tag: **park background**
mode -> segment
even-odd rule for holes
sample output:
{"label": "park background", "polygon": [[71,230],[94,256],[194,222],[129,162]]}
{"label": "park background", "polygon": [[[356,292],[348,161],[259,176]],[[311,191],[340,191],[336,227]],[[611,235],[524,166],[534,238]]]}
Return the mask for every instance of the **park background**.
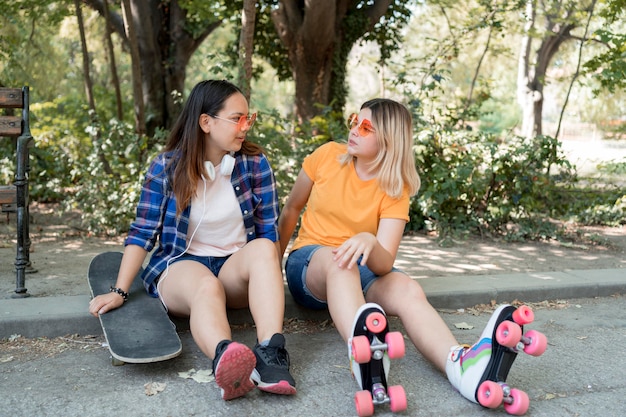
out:
{"label": "park background", "polygon": [[[394,98],[406,104],[413,113],[416,160],[423,186],[412,202],[407,232],[435,236],[442,247],[476,236],[510,242],[543,241],[589,245],[607,244],[595,226],[622,231],[626,220],[626,133],[624,0],[548,1],[464,0],[460,1],[340,0],[293,1],[95,0],[3,0],[0,21],[0,86],[31,87],[31,129],[36,140],[30,156],[30,194],[33,214],[52,212],[72,220],[72,232],[87,236],[123,236],[132,220],[147,164],[160,150],[189,90],[201,79],[231,79],[245,91],[259,117],[248,138],[263,145],[276,172],[281,200],[285,199],[304,157],[327,140],[346,140],[345,117],[373,96]],[[14,146],[3,140],[0,146],[0,182],[7,184],[14,180]],[[578,161],[572,155],[587,155]]]}

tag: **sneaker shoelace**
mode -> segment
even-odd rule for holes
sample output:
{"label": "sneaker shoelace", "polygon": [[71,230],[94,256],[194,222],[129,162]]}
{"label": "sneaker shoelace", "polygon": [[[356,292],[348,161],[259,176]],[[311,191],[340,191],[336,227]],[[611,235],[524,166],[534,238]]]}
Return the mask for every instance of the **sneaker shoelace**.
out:
{"label": "sneaker shoelace", "polygon": [[289,356],[287,350],[281,347],[267,346],[260,349],[262,353],[266,363],[272,365],[276,365],[288,367],[289,365]]}

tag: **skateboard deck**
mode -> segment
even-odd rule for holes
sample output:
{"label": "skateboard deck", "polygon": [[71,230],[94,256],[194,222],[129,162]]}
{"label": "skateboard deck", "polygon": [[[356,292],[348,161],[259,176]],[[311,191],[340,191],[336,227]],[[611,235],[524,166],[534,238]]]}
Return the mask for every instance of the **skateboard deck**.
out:
{"label": "skateboard deck", "polygon": [[406,410],[407,406],[406,393],[401,385],[389,386],[387,381],[390,359],[396,359],[404,356],[405,348],[403,335],[398,332],[390,332],[386,317],[381,310],[364,305],[355,323],[351,345],[351,354],[354,361],[353,367],[358,367],[358,369],[352,369],[354,375],[362,389],[355,394],[355,403],[357,414],[361,417],[374,415],[374,405],[380,405],[388,403],[392,412],[400,412]]}
{"label": "skateboard deck", "polygon": [[[148,363],[166,360],[178,356],[182,350],[182,344],[174,326],[160,300],[152,297],[147,294],[140,277],[142,269],[133,280],[128,299],[121,307],[98,316],[110,351],[113,365],[121,365],[125,363]],[[110,287],[115,285],[123,253],[117,252],[106,252],[98,255],[92,259],[89,267],[88,280],[92,296],[96,296],[110,291]]]}

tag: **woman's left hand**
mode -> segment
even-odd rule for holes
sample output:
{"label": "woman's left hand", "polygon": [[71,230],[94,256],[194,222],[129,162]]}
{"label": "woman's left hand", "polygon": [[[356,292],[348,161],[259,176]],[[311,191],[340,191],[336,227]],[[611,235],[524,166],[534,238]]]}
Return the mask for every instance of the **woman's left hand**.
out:
{"label": "woman's left hand", "polygon": [[365,265],[370,254],[377,244],[377,237],[370,233],[364,232],[356,235],[350,238],[337,248],[333,249],[333,260],[337,262],[339,267],[350,269],[357,264],[358,260],[362,256],[360,264]]}

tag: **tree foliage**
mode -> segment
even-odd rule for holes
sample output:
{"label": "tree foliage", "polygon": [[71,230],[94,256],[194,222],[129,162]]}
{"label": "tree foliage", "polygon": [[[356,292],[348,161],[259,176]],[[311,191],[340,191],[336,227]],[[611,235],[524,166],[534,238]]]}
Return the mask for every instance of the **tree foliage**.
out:
{"label": "tree foliage", "polygon": [[[345,104],[353,91],[401,99],[414,111],[416,156],[424,186],[412,205],[410,229],[433,228],[443,235],[466,231],[526,238],[554,237],[557,233],[550,223],[551,217],[572,218],[591,223],[619,224],[626,217],[623,191],[580,190],[556,140],[542,135],[525,141],[511,131],[520,113],[514,106],[515,61],[520,52],[520,7],[527,1],[439,0],[423,3],[412,0],[328,0],[312,1],[258,0],[254,37],[252,107],[261,103],[263,110],[248,138],[263,145],[277,174],[280,196],[284,201],[305,156],[324,141],[345,139],[347,131],[342,122]],[[107,37],[102,0],[83,0],[87,56],[93,81],[93,105],[90,112],[84,94],[79,35],[72,0],[0,0],[4,12],[0,19],[0,85],[32,85],[32,120],[37,143],[32,151],[31,196],[38,201],[62,201],[68,208],[83,210],[86,229],[98,233],[121,233],[132,219],[146,162],[161,148],[169,119],[176,116],[190,82],[212,77],[238,78],[242,0],[209,2],[194,0],[128,0],[132,17],[146,39],[138,42],[142,93],[132,94],[130,46],[119,3],[109,1],[113,48],[101,48]],[[605,0],[602,11],[606,24],[584,43],[584,57],[594,56],[587,69],[617,91],[623,84],[623,0]],[[572,21],[558,16],[559,7],[543,10],[555,24],[549,31],[530,30],[533,41],[547,40]],[[148,103],[147,118],[152,127],[145,136],[131,124],[133,99]],[[546,68],[567,67],[566,56],[573,51],[563,42],[557,53],[542,63]],[[118,59],[120,95],[124,105],[121,117],[113,92],[110,60]],[[11,181],[9,149],[0,144],[0,178],[6,183]],[[367,65],[374,66],[375,78],[361,77],[354,83],[354,70]],[[539,80],[551,89],[561,88],[547,71]],[[622,162],[604,166],[606,173],[625,172]],[[543,5],[570,5],[564,0],[551,0]],[[350,55],[357,49],[364,51],[361,62]],[[578,32],[571,30],[562,34],[578,39]],[[205,55],[189,64],[201,49]],[[275,27],[290,26],[282,35]],[[298,81],[305,79],[305,87],[297,88]],[[263,98],[253,87],[263,87]],[[302,119],[294,121],[293,111]]]}
{"label": "tree foliage", "polygon": [[[604,25],[595,31],[594,35],[600,43],[604,44],[607,49],[586,62],[584,66],[588,73],[593,74],[599,81],[601,87],[612,93],[618,90],[626,90],[626,36],[623,18],[626,14],[626,0],[607,0],[601,3],[603,7],[598,14],[604,19]],[[595,95],[600,93],[600,89],[595,89]],[[622,29],[622,33],[617,31]]]}
{"label": "tree foliage", "polygon": [[389,0],[349,1],[324,0],[299,2],[288,0],[270,0],[261,2],[258,27],[261,33],[257,38],[256,51],[273,66],[281,79],[292,79],[295,83],[295,101],[296,113],[300,121],[309,120],[320,113],[323,106],[330,105],[336,112],[343,112],[347,95],[346,80],[348,56],[354,45],[360,41],[375,41],[380,47],[382,60],[386,60],[401,44],[401,34],[411,15],[410,6],[414,1]]}

